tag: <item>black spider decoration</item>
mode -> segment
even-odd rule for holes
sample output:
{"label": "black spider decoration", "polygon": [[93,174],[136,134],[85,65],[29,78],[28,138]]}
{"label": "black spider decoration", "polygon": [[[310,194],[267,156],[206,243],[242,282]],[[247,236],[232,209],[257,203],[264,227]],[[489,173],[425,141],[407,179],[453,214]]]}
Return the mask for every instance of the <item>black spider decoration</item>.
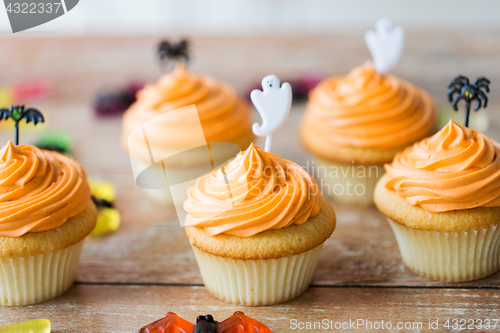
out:
{"label": "black spider decoration", "polygon": [[32,108],[25,109],[24,105],[16,106],[11,105],[9,109],[0,109],[0,120],[6,120],[12,118],[15,122],[15,145],[19,145],[19,121],[24,118],[26,123],[32,122],[36,125],[44,122],[44,118],[40,111],[36,109]]}
{"label": "black spider decoration", "polygon": [[449,91],[448,92],[448,98],[452,105],[455,111],[458,111],[457,103],[462,99],[464,99],[466,104],[464,125],[468,127],[471,102],[474,100],[478,101],[474,110],[474,111],[478,111],[481,107],[486,108],[487,106],[488,99],[486,95],[490,91],[489,87],[490,81],[484,77],[480,77],[475,80],[473,84],[469,84],[469,79],[464,76],[460,75],[448,84]]}
{"label": "black spider decoration", "polygon": [[169,61],[180,61],[189,62],[189,45],[187,40],[182,40],[177,43],[173,43],[166,41],[162,41],[159,45],[157,51],[158,56],[161,63],[163,67],[166,67]]}

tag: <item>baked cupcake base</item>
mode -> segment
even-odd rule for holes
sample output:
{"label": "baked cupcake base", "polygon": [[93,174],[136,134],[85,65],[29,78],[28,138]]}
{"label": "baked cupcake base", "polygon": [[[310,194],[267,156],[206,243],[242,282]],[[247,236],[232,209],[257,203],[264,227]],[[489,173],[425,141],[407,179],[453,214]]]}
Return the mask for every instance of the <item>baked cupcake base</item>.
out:
{"label": "baked cupcake base", "polygon": [[323,160],[316,157],[315,162],[316,166],[315,174],[319,179],[319,185],[323,195],[327,195],[337,201],[350,204],[369,205],[373,205],[373,194],[376,185],[381,176],[385,173],[383,165],[365,165],[349,164]]}
{"label": "baked cupcake base", "polygon": [[486,229],[482,228],[456,232],[443,232],[412,229],[388,219],[396,237],[403,260],[407,267],[416,273],[424,277],[436,280],[451,282],[461,282],[479,279],[490,275],[500,270],[500,229],[496,226],[491,226]]}
{"label": "baked cupcake base", "polygon": [[53,252],[24,257],[4,258],[0,258],[0,304],[10,306],[15,306],[35,304],[57,297],[69,289],[75,281],[81,253],[84,241],[81,241],[69,247]]}
{"label": "baked cupcake base", "polygon": [[[302,294],[310,285],[323,243],[329,238],[335,228],[336,223],[335,214],[331,206],[324,199],[320,212],[314,217],[299,225],[293,224],[284,228],[265,231],[247,238],[224,234],[213,236],[206,235],[205,229],[191,226],[186,227],[186,233],[190,241],[198,263],[204,283],[210,293],[222,300],[240,305],[257,306],[271,305],[288,301]],[[189,215],[186,224],[189,225]]]}
{"label": "baked cupcake base", "polygon": [[69,289],[75,281],[84,239],[94,228],[97,218],[97,209],[91,200],[82,212],[66,221],[63,225],[47,231],[28,233],[20,237],[0,237],[0,304],[10,306],[28,305],[42,302],[57,297]]}
{"label": "baked cupcake base", "polygon": [[323,244],[303,253],[277,259],[251,260],[234,259],[215,256],[201,250],[196,247],[192,246],[205,286],[211,294],[224,301],[247,306],[262,306],[281,303],[293,299],[306,291],[312,281],[314,272]]}
{"label": "baked cupcake base", "polygon": [[483,278],[500,270],[500,207],[480,207],[471,209],[438,213],[431,213],[418,206],[411,206],[393,190],[385,188],[385,175],[376,186],[375,195],[375,202],[379,210],[387,217],[396,237],[403,261],[410,269],[421,276],[437,280],[452,282],[463,282]]}

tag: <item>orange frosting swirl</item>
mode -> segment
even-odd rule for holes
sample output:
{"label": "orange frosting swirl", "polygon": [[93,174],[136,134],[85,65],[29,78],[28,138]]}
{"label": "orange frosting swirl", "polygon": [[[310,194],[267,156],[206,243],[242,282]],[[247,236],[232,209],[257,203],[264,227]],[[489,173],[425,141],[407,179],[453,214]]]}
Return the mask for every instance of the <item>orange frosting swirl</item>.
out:
{"label": "orange frosting swirl", "polygon": [[190,188],[188,192],[189,198],[185,201],[184,208],[190,214],[191,220],[187,224],[203,227],[209,236],[225,233],[241,237],[249,237],[266,230],[284,228],[294,223],[300,224],[317,215],[321,207],[321,196],[318,186],[315,181],[303,168],[288,160],[284,160],[273,154],[264,152],[258,147],[252,144],[247,150],[241,153],[223,169],[219,169],[198,179],[196,185]]}
{"label": "orange frosting swirl", "polygon": [[457,124],[451,121],[444,128],[433,136],[425,139],[408,148],[397,155],[392,163],[385,166],[387,172],[386,181],[386,187],[394,190],[412,206],[418,205],[430,212],[441,212],[468,209],[478,207],[495,207],[500,206],[500,145],[479,132]]}
{"label": "orange frosting swirl", "polygon": [[76,161],[62,154],[39,149],[29,145],[21,145],[15,146],[10,142],[0,151],[0,236],[19,237],[29,232],[38,232],[53,229],[60,226],[68,219],[84,210],[90,199],[90,190],[85,171]]}
{"label": "orange frosting swirl", "polygon": [[352,70],[348,75],[329,78],[323,81],[311,92],[304,120],[304,130],[318,136],[336,146],[348,146],[381,149],[390,149],[402,147],[421,139],[428,135],[435,125],[435,105],[432,99],[424,90],[397,77],[377,73],[371,64],[366,64]]}
{"label": "orange frosting swirl", "polygon": [[[151,119],[170,111],[195,104],[205,137],[208,142],[234,142],[246,147],[253,137],[251,129],[251,122],[248,104],[238,97],[234,89],[227,84],[208,76],[191,74],[181,63],[170,73],[163,76],[158,82],[146,85],[146,87],[138,93],[136,102],[124,113],[122,140],[127,148],[129,141],[128,135],[136,128]],[[185,133],[192,133],[198,129],[199,124],[192,124],[194,120],[178,117],[170,123],[158,122],[148,133],[149,145],[161,149],[193,147]],[[129,148],[130,153],[134,155],[134,142]],[[145,160],[149,160],[148,156],[143,156]],[[245,142],[239,142],[246,137]]]}

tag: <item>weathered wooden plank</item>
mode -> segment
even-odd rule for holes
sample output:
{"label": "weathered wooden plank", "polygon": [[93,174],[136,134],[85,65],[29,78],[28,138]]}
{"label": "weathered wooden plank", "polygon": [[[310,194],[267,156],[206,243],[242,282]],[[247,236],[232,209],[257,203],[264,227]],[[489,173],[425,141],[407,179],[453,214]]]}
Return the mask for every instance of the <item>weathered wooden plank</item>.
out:
{"label": "weathered wooden plank", "polygon": [[225,303],[214,298],[202,287],[142,286],[77,285],[61,297],[45,303],[28,307],[4,308],[0,309],[0,325],[36,318],[46,318],[51,320],[53,332],[136,332],[140,327],[164,316],[167,311],[172,311],[193,322],[197,315],[210,313],[217,319],[223,319],[229,316],[235,311],[242,311],[266,324],[275,332],[304,332],[335,331],[318,329],[308,330],[292,329],[300,323],[330,321],[342,323],[351,321],[364,320],[364,325],[357,326],[357,330],[347,328],[342,331],[370,331],[367,321],[375,325],[384,321],[386,326],[390,322],[394,327],[399,323],[422,323],[422,331],[415,326],[404,332],[428,331],[429,321],[439,320],[440,331],[444,331],[444,323],[449,319],[499,319],[500,314],[498,306],[499,296],[498,290],[375,288],[311,288],[303,295],[287,303],[268,307],[243,307]]}
{"label": "weathered wooden plank", "polygon": [[[138,220],[139,225],[132,225],[128,217],[125,225],[115,234],[100,238],[91,238],[85,245],[78,277],[78,281],[84,282],[157,283],[184,283],[201,284],[202,282],[195,259],[183,230],[175,221],[165,222],[160,219]],[[353,285],[366,286],[500,286],[500,273],[481,280],[457,284],[440,282],[422,278],[408,270],[402,263],[396,241],[388,224],[375,208],[352,211],[354,210],[336,205],[339,224],[333,235],[324,245],[315,274],[314,285],[349,286]]]}

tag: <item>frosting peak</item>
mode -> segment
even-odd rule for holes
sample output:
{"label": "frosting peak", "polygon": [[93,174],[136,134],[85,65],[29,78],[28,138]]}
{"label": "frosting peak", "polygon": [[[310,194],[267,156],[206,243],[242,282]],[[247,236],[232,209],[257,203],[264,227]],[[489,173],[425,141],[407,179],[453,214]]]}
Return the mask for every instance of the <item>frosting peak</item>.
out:
{"label": "frosting peak", "polygon": [[500,145],[483,134],[450,121],[446,126],[433,136],[425,139],[408,148],[397,155],[392,163],[385,166],[387,172],[386,183],[387,188],[393,189],[411,205],[419,205],[426,210],[432,212],[440,212],[467,209],[478,207],[495,207],[500,206]]}
{"label": "frosting peak", "polygon": [[80,213],[85,207],[90,199],[90,191],[86,179],[86,174],[82,167],[72,159],[58,153],[41,150],[34,146],[24,145],[14,146],[10,141],[0,152],[0,236],[18,237],[28,232],[33,232],[49,230],[62,225],[67,219]]}
{"label": "frosting peak", "polygon": [[264,152],[258,147],[252,144],[247,150],[239,154],[226,166],[198,179],[197,184],[188,190],[188,197],[184,205],[185,210],[190,214],[187,224],[205,228],[206,233],[211,236],[223,233],[244,237],[249,237],[266,230],[283,228],[293,224],[302,224],[309,218],[317,215],[321,207],[321,195],[315,180],[302,168],[289,160],[284,160],[273,154]]}
{"label": "frosting peak", "polygon": [[334,145],[381,149],[390,149],[403,147],[428,135],[434,126],[435,114],[435,106],[433,100],[426,92],[402,79],[389,75],[380,74],[375,71],[371,63],[353,69],[348,75],[329,78],[323,81],[311,92],[303,126],[306,135],[313,135]]}

